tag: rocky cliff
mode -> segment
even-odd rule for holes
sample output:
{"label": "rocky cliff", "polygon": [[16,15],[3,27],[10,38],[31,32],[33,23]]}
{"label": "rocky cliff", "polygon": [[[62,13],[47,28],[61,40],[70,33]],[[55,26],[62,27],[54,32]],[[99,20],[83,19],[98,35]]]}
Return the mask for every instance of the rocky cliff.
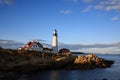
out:
{"label": "rocky cliff", "polygon": [[83,69],[81,70],[88,69],[101,68],[111,67],[111,65],[115,62],[111,60],[107,60],[102,58],[97,57],[95,54],[89,54],[85,56],[77,56],[75,59],[74,63],[69,65],[67,68],[72,69]]}

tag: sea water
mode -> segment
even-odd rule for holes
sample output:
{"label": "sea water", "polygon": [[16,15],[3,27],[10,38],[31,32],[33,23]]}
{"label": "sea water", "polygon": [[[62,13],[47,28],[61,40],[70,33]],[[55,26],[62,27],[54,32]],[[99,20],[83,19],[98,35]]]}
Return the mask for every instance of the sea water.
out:
{"label": "sea water", "polygon": [[27,75],[29,74],[24,74],[17,80],[120,80],[120,54],[95,54],[99,57],[100,57],[110,60],[114,60],[115,62],[111,67],[107,68],[98,68],[91,70],[53,70],[45,71],[41,71],[37,73],[31,74]]}

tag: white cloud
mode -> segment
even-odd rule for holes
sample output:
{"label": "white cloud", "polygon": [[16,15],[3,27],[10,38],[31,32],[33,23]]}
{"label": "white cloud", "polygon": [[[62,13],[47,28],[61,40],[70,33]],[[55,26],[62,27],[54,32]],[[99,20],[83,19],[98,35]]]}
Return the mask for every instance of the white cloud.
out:
{"label": "white cloud", "polygon": [[[91,2],[93,3],[88,3],[88,6],[81,12],[87,12],[91,10],[95,10],[106,11],[107,12],[114,11],[114,13],[116,13],[120,12],[120,0],[82,0],[85,2]],[[118,21],[119,19],[119,17],[117,16],[113,17],[115,18],[111,18],[115,21]],[[113,15],[115,14],[108,13],[108,14]]]}
{"label": "white cloud", "polygon": [[83,0],[83,2],[87,2],[87,3],[95,1],[93,0]]}
{"label": "white cloud", "polygon": [[61,10],[60,13],[63,14],[71,14],[73,12],[69,10]]}
{"label": "white cloud", "polygon": [[79,1],[77,0],[71,0],[75,3]]}
{"label": "white cloud", "polygon": [[79,1],[77,0],[63,0],[69,2],[74,2],[75,3]]}
{"label": "white cloud", "polygon": [[93,7],[95,8],[94,9],[102,10],[104,7],[103,5],[97,5]]}
{"label": "white cloud", "polygon": [[[96,0],[99,2],[95,3],[97,1],[94,0],[82,0],[85,2],[91,2],[92,1],[94,3],[90,5],[94,6],[92,8],[96,10],[96,9],[99,10],[112,11],[110,10],[120,11],[120,0],[100,0],[102,1],[98,0]],[[89,8],[89,5],[86,9],[86,12]]]}
{"label": "white cloud", "polygon": [[13,2],[13,0],[4,0],[6,4],[11,5]]}
{"label": "white cloud", "polygon": [[[104,6],[104,10],[109,11],[111,10],[120,11],[120,4],[119,4],[116,2],[117,3],[113,2],[115,3],[111,2],[106,2],[106,4],[101,4]],[[119,3],[120,3],[120,2],[119,1]]]}
{"label": "white cloud", "polygon": [[2,0],[0,0],[0,4],[2,4]]}
{"label": "white cloud", "polygon": [[113,10],[114,9],[118,11],[120,11],[120,4],[118,5],[113,6]]}
{"label": "white cloud", "polygon": [[118,18],[120,17],[116,16],[112,18],[112,20],[117,21],[120,19]]}
{"label": "white cloud", "polygon": [[[109,11],[111,10],[120,11],[120,0],[107,0],[99,2],[96,6],[100,6],[99,7],[101,6],[104,10]],[[97,8],[100,9],[102,8]]]}
{"label": "white cloud", "polygon": [[4,4],[9,5],[13,4],[13,0],[0,0],[0,4]]}
{"label": "white cloud", "polygon": [[83,13],[84,11],[84,13],[89,11],[89,9],[90,11],[93,6],[91,5],[89,6],[82,11]]}
{"label": "white cloud", "polygon": [[107,11],[113,10],[112,9],[113,7],[112,6],[108,6],[104,9]]}

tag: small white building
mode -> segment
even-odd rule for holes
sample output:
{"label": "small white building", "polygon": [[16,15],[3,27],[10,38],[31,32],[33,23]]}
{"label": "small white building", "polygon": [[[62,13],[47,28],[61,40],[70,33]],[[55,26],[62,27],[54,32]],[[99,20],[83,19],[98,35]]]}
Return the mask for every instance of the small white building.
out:
{"label": "small white building", "polygon": [[31,50],[38,51],[42,52],[43,50],[43,45],[38,42],[32,41],[30,42],[28,42],[24,47],[25,50]]}

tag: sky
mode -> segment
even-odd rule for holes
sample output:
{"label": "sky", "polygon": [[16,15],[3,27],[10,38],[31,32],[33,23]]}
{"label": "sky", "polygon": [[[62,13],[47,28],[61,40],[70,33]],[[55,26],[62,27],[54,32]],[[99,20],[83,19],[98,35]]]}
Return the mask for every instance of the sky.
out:
{"label": "sky", "polygon": [[[119,37],[120,29],[120,0],[0,0],[0,37],[2,45],[3,45],[3,40],[7,40],[9,41],[11,40],[19,42],[24,44],[31,40],[35,39],[39,40],[44,43],[49,44],[51,44],[52,40],[53,31],[56,29],[58,32],[58,36],[59,46],[70,48],[70,50],[75,51],[91,52],[104,53],[120,53],[120,35]],[[74,47],[69,47],[72,46]]]}

